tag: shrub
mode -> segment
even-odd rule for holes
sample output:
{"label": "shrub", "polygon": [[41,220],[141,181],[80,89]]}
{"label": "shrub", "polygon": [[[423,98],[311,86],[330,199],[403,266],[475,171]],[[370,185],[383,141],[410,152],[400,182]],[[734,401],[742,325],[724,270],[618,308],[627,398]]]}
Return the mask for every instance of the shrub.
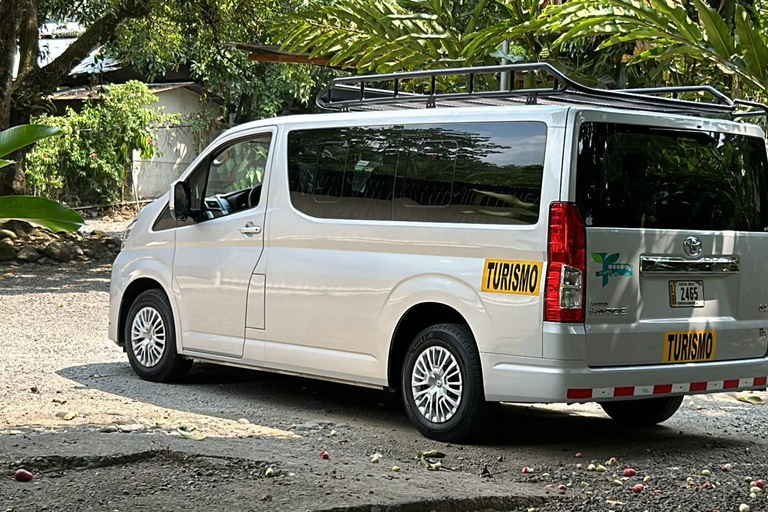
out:
{"label": "shrub", "polygon": [[133,151],[139,151],[142,159],[149,159],[158,152],[152,139],[155,127],[179,124],[179,115],[165,114],[158,108],[147,108],[158,99],[144,83],[132,81],[125,84],[104,87],[96,99],[86,101],[79,113],[68,107],[65,116],[45,115],[35,119],[36,123],[59,127],[64,136],[43,140],[27,155],[26,166],[29,187],[33,187],[37,195],[66,200],[71,203],[87,204],[118,203],[122,197],[124,188],[128,185]]}

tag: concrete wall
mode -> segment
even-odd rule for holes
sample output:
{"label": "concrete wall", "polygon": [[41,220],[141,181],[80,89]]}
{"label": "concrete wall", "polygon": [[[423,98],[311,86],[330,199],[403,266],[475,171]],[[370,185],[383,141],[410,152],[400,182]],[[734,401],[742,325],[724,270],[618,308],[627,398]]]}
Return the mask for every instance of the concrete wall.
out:
{"label": "concrete wall", "polygon": [[[183,125],[169,128],[158,128],[155,141],[160,153],[147,160],[142,160],[138,152],[134,152],[133,165],[133,177],[137,195],[139,199],[154,199],[164,194],[198,154],[195,138],[192,127]],[[157,93],[158,101],[151,108],[164,107],[164,113],[174,113],[187,115],[199,112],[205,107],[200,103],[200,95],[183,87]],[[201,141],[203,147],[210,141]]]}

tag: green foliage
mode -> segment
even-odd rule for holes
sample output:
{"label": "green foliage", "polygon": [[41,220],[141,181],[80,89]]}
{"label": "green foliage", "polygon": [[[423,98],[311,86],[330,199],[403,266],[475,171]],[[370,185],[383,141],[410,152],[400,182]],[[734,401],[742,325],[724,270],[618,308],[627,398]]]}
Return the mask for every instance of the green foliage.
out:
{"label": "green foliage", "polygon": [[[555,46],[579,39],[601,37],[602,41],[598,50],[620,44],[643,42],[629,61],[635,64],[652,60],[674,64],[682,59],[687,59],[716,67],[727,78],[731,76],[738,77],[756,92],[768,91],[768,47],[765,34],[760,30],[747,9],[738,3],[733,6],[733,24],[703,0],[694,0],[693,7],[678,0],[573,0],[562,5],[547,8],[536,28],[537,33],[559,33]],[[737,82],[731,88],[736,95],[742,92]]]}
{"label": "green foliage", "polygon": [[[19,125],[0,132],[0,157],[4,157],[24,147],[46,138],[60,134],[61,132],[58,128],[41,125]],[[0,158],[0,168],[15,163],[11,160]]]}
{"label": "green foliage", "polygon": [[484,0],[473,2],[457,0],[338,0],[323,6],[314,6],[301,12],[289,15],[275,23],[273,30],[275,37],[286,50],[299,53],[309,53],[311,57],[330,56],[330,65],[355,68],[360,72],[389,72],[429,68],[443,68],[494,62],[486,52],[466,52],[467,41],[477,29],[485,24],[496,10],[494,4]]}
{"label": "green foliage", "polygon": [[46,228],[53,232],[75,232],[84,224],[83,218],[75,211],[59,203],[47,199],[28,196],[0,196],[0,223],[10,220],[22,220]]}
{"label": "green foliage", "polygon": [[294,7],[295,3],[284,0],[171,0],[158,3],[148,18],[132,20],[126,24],[115,42],[105,48],[104,53],[115,56],[124,62],[151,76],[160,76],[188,65],[194,79],[202,83],[206,90],[224,99],[226,114],[234,114],[237,122],[278,115],[297,103],[309,106],[319,84],[327,81],[332,75],[331,71],[316,66],[254,62],[248,59],[248,52],[234,48],[231,43],[270,43],[266,31],[272,21]]}
{"label": "green foliage", "polygon": [[[0,223],[9,220],[24,220],[47,228],[54,232],[65,231],[75,231],[85,223],[80,215],[65,206],[50,200],[24,196],[0,196]],[[40,125],[19,125],[0,132],[0,158],[36,142],[60,134],[61,130],[57,128]],[[12,161],[0,159],[0,167],[11,165]]]}
{"label": "green foliage", "polygon": [[69,201],[94,204],[118,202],[129,175],[133,151],[138,151],[143,159],[149,159],[157,152],[153,139],[155,126],[176,124],[179,116],[164,114],[158,109],[148,107],[157,100],[147,86],[139,82],[133,81],[124,85],[105,87],[98,101],[87,101],[80,112],[68,109],[66,115],[60,117],[42,116],[37,121],[42,124],[59,128],[65,136],[40,142],[27,157],[26,168],[29,183],[38,193],[51,197],[64,197]]}

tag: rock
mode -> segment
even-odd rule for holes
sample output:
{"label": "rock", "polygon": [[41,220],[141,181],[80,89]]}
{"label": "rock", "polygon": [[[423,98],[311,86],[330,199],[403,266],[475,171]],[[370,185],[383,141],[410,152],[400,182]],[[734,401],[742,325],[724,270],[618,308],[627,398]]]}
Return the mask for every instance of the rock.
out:
{"label": "rock", "polygon": [[93,237],[100,237],[104,235],[104,233],[103,231],[98,229],[94,229],[91,233],[90,236]]}
{"label": "rock", "polygon": [[19,260],[29,262],[34,262],[38,260],[40,256],[33,246],[27,245],[21,248],[16,255],[16,258]]}
{"label": "rock", "polygon": [[88,258],[92,258],[94,253],[93,252],[91,249],[87,248],[85,249],[83,249],[83,254]]}
{"label": "rock", "polygon": [[236,421],[240,424],[248,424],[250,423],[248,419],[244,418],[241,418]]}
{"label": "rock", "polygon": [[13,239],[17,238],[17,237],[16,233],[10,230],[6,229],[0,229],[0,239]]}
{"label": "rock", "polygon": [[122,425],[118,426],[118,430],[123,433],[129,433],[136,432],[140,430],[144,429],[144,426],[140,424],[128,424],[126,425]]}
{"label": "rock", "polygon": [[111,433],[118,432],[118,427],[114,425],[108,425],[104,427],[102,427],[99,431],[99,432],[106,433]]}
{"label": "rock", "polygon": [[63,411],[55,413],[55,416],[66,421],[69,421],[77,417],[78,417],[78,413],[74,411]]}
{"label": "rock", "polygon": [[139,422],[136,418],[132,417],[123,417],[113,422],[117,425],[131,425],[138,424]]}
{"label": "rock", "polygon": [[73,247],[71,243],[59,241],[54,241],[49,243],[44,250],[44,255],[52,259],[63,262],[70,261],[74,255]]}
{"label": "rock", "polygon": [[104,239],[104,243],[109,249],[111,244],[112,245],[119,247],[122,245],[122,239],[117,237],[108,237]]}
{"label": "rock", "polygon": [[3,225],[3,229],[8,230],[13,232],[20,237],[25,236],[31,234],[34,229],[32,225],[25,221],[17,220],[9,220]]}
{"label": "rock", "polygon": [[73,250],[74,256],[78,257],[82,257],[84,254],[84,253],[83,249],[76,245],[74,247],[73,245]]}
{"label": "rock", "polygon": [[43,264],[47,262],[48,260],[48,258],[44,257],[40,257],[37,261],[38,264]]}
{"label": "rock", "polygon": [[0,240],[0,261],[6,261],[13,260],[16,256],[16,249],[12,243],[9,239]]}

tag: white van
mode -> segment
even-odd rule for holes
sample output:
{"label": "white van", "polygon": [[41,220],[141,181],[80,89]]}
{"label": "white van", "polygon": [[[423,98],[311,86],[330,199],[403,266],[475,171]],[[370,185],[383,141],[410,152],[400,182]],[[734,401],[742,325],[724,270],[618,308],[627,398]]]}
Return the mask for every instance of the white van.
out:
{"label": "white van", "polygon": [[[318,99],[321,105],[341,112],[261,120],[230,129],[204,150],[167,195],[143,209],[130,230],[112,271],[109,337],[127,350],[130,363],[140,378],[166,382],[182,377],[194,360],[279,372],[399,391],[411,422],[425,435],[443,441],[463,440],[477,431],[487,404],[497,402],[599,402],[614,420],[646,426],[668,420],[688,394],[765,388],[768,367],[768,162],[762,129],[734,119],[766,112],[731,100],[710,87],[601,91],[578,85],[543,63],[335,79]],[[533,72],[549,76],[546,88],[476,92],[480,74]],[[664,93],[711,96],[711,102],[667,98]],[[461,92],[444,92],[440,87],[464,78],[469,85]]]}

